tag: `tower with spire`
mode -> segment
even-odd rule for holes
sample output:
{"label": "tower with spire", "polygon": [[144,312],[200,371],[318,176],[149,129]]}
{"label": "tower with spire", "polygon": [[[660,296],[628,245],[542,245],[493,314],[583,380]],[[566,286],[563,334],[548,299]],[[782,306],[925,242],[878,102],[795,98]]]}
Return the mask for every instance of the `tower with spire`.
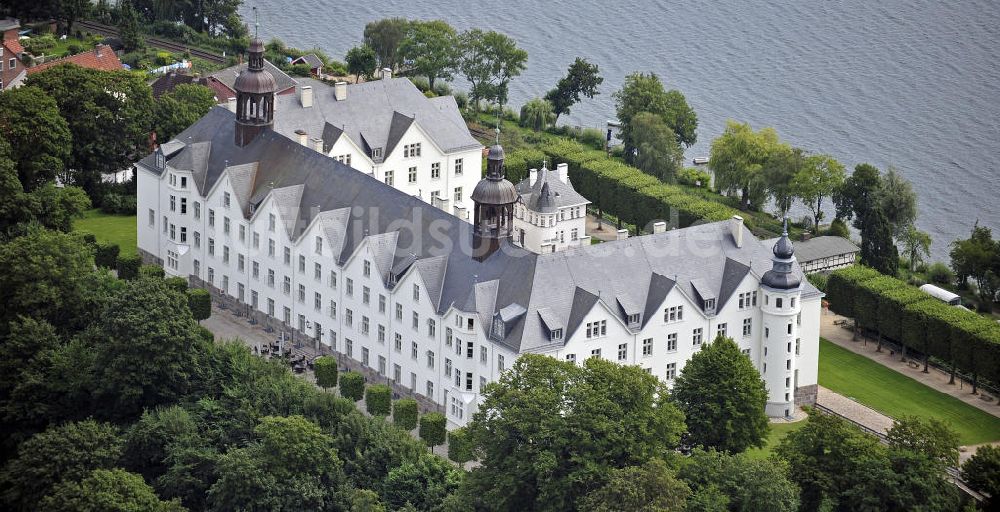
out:
{"label": "tower with spire", "polygon": [[474,205],[473,250],[475,258],[482,261],[499,248],[502,240],[511,239],[514,206],[520,198],[514,185],[506,179],[504,162],[505,154],[498,140],[488,151],[486,176],[477,184],[471,196]]}
{"label": "tower with spire", "polygon": [[258,24],[255,20],[254,37],[248,49],[248,61],[247,68],[240,73],[235,82],[234,87],[236,94],[236,114],[235,145],[244,146],[250,143],[264,130],[273,126],[273,119],[275,95],[277,87],[275,79],[264,67],[264,45],[257,33]]}
{"label": "tower with spire", "polygon": [[798,375],[796,364],[800,344],[801,278],[793,269],[795,261],[794,247],[788,236],[787,217],[783,225],[783,233],[772,249],[772,268],[761,277],[761,286],[764,299],[761,309],[764,330],[762,366],[761,371],[768,390],[768,399],[764,411],[771,416],[789,416],[794,410],[796,389],[798,385]]}

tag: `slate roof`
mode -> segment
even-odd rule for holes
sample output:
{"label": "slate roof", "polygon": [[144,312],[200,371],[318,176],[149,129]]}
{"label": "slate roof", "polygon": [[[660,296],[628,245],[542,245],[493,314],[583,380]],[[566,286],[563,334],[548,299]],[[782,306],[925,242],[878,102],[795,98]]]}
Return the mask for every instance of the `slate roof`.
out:
{"label": "slate roof", "polygon": [[322,60],[314,53],[310,53],[297,58],[292,61],[292,64],[303,63],[307,64],[311,69],[321,68],[323,64]]}
{"label": "slate roof", "polygon": [[28,75],[43,71],[51,67],[62,64],[69,63],[75,64],[86,68],[103,70],[107,71],[122,70],[123,68],[122,64],[118,57],[110,47],[103,45],[98,45],[95,49],[85,52],[49,61],[27,69]]}
{"label": "slate roof", "polygon": [[[804,263],[849,253],[855,253],[860,251],[860,248],[848,239],[837,236],[818,236],[805,241],[794,242],[794,255],[799,262]],[[762,242],[766,247],[771,248],[779,241],[779,238],[773,238]]]}
{"label": "slate roof", "polygon": [[[337,262],[343,264],[366,238],[375,254],[374,263],[389,287],[400,279],[389,272],[419,273],[435,310],[442,314],[453,307],[478,318],[488,329],[495,314],[505,321],[502,343],[516,351],[540,351],[562,343],[579,329],[584,317],[595,307],[605,307],[621,319],[621,306],[631,311],[643,310],[643,325],[653,319],[665,296],[676,289],[691,297],[695,286],[718,297],[720,309],[749,272],[759,276],[771,268],[771,251],[744,228],[742,249],[735,246],[728,222],[719,222],[539,255],[507,243],[482,262],[472,257],[472,225],[268,129],[243,148],[234,145],[234,114],[217,106],[198,122],[161,147],[168,155],[167,168],[194,169],[198,190],[204,195],[226,172],[237,185],[236,197],[247,214],[269,196],[279,203],[283,226],[297,239],[314,220],[326,234]],[[157,173],[154,154],[136,164]],[[550,328],[565,328],[562,340],[549,340]],[[803,296],[818,295],[818,291],[803,280]]]}
{"label": "slate roof", "polygon": [[560,180],[556,172],[543,168],[539,170],[534,184],[530,184],[530,176],[517,184],[516,188],[527,208],[532,211],[543,213],[551,213],[562,207],[587,204],[591,202],[577,192],[567,176],[567,183]]}
{"label": "slate roof", "polygon": [[20,28],[19,20],[12,18],[0,18],[0,32],[9,30],[14,29]]}
{"label": "slate roof", "polygon": [[[208,75],[229,89],[231,95],[235,97],[235,82],[240,73],[247,68],[248,62],[243,62]],[[296,86],[298,82],[265,59],[264,62],[264,70],[269,72],[275,80],[276,86],[275,92],[279,94],[291,88]]]}
{"label": "slate roof", "polygon": [[299,86],[313,86],[313,107],[303,108],[297,95],[276,96],[274,130],[294,139],[296,130],[305,130],[310,137],[322,137],[327,150],[344,133],[360,147],[368,151],[376,147],[383,147],[383,158],[387,158],[411,124],[418,124],[438,146],[446,152],[479,148],[483,146],[470,135],[453,98],[448,97],[428,99],[406,78],[397,78],[347,85],[347,100],[337,101],[334,96],[334,88],[323,82],[308,78],[300,78]]}
{"label": "slate roof", "polygon": [[194,82],[194,77],[190,75],[178,73],[167,73],[154,80],[150,85],[152,92],[154,98],[158,98],[164,94],[171,92],[177,85],[190,84]]}

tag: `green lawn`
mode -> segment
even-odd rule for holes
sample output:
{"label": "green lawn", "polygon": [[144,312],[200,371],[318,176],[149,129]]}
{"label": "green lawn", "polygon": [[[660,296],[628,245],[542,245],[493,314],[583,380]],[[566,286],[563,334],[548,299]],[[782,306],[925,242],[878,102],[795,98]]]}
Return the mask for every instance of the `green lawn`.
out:
{"label": "green lawn", "polygon": [[136,216],[132,215],[111,215],[105,214],[96,209],[86,211],[84,218],[76,220],[74,224],[74,230],[87,231],[94,234],[98,240],[111,242],[119,244],[121,256],[137,254]]}
{"label": "green lawn", "polygon": [[1000,440],[1000,419],[953,397],[933,389],[915,380],[821,338],[819,364],[819,384],[894,418],[910,415],[925,418],[936,418],[946,422],[959,433],[961,442],[967,445]]}
{"label": "green lawn", "polygon": [[766,441],[766,445],[762,448],[752,448],[744,452],[748,458],[758,460],[766,459],[785,436],[791,432],[803,427],[808,422],[805,420],[794,422],[790,422],[770,423],[770,432]]}

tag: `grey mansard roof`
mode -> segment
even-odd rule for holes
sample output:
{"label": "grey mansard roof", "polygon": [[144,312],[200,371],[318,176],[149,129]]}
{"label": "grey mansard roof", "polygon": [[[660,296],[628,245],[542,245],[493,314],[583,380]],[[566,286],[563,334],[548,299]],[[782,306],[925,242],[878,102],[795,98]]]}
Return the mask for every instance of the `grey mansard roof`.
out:
{"label": "grey mansard roof", "polygon": [[[607,307],[608,311],[624,321],[623,312],[640,313],[642,326],[659,316],[660,303],[675,287],[694,300],[697,291],[716,296],[720,310],[749,272],[759,276],[771,268],[771,251],[744,228],[744,247],[736,247],[726,221],[539,255],[507,243],[481,263],[472,257],[472,225],[268,129],[242,149],[234,144],[234,114],[217,106],[204,118],[163,146],[168,168],[193,170],[198,191],[204,196],[226,172],[233,183],[237,201],[246,216],[269,195],[281,206],[282,224],[295,239],[315,220],[326,236],[338,263],[344,263],[367,238],[375,257],[374,264],[389,287],[411,271],[420,274],[435,309],[442,314],[452,308],[478,316],[483,327],[489,328],[496,314],[504,324],[503,343],[515,351],[543,351],[559,345],[575,333],[591,308]],[[137,164],[157,174],[154,155],[149,155]],[[803,280],[804,296],[820,294]],[[563,339],[549,339],[552,329],[563,329]],[[402,223],[413,227],[388,231]]]}
{"label": "grey mansard roof", "polygon": [[383,148],[383,157],[388,157],[411,124],[417,123],[444,152],[481,148],[481,144],[471,136],[453,97],[426,98],[407,78],[397,78],[347,85],[347,98],[338,102],[334,96],[334,88],[316,79],[299,78],[299,86],[312,86],[313,102],[312,107],[302,107],[298,95],[285,95],[276,97],[274,129],[280,133],[294,139],[296,130],[304,130],[310,138],[322,138],[325,152],[329,150],[344,132],[366,152],[378,147]]}
{"label": "grey mansard roof", "polygon": [[523,180],[516,185],[516,189],[521,196],[525,205],[529,210],[541,213],[554,213],[558,208],[579,205],[587,204],[591,202],[577,192],[570,183],[561,181],[555,171],[544,169],[539,170],[534,184],[530,184],[530,177]]}

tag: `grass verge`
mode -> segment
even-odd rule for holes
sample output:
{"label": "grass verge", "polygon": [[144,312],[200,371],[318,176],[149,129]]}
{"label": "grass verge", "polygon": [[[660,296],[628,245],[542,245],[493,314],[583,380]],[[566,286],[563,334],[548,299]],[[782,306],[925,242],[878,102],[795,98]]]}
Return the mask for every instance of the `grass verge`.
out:
{"label": "grass verge", "polygon": [[821,338],[819,364],[819,384],[891,417],[897,418],[908,415],[924,418],[936,418],[947,423],[958,432],[962,444],[968,445],[1000,440],[1000,418],[983,411],[869,359]]}
{"label": "grass verge", "polygon": [[751,448],[744,453],[749,458],[755,460],[762,460],[768,458],[769,456],[782,439],[790,433],[801,428],[806,425],[807,421],[806,419],[794,422],[788,422],[770,423],[770,432],[766,440],[766,445],[762,448]]}
{"label": "grass verge", "polygon": [[120,248],[120,255],[124,256],[137,254],[136,216],[132,215],[111,215],[103,213],[97,209],[93,209],[86,211],[83,219],[77,219],[74,223],[74,231],[86,231],[94,234],[99,241],[107,241],[118,244]]}

